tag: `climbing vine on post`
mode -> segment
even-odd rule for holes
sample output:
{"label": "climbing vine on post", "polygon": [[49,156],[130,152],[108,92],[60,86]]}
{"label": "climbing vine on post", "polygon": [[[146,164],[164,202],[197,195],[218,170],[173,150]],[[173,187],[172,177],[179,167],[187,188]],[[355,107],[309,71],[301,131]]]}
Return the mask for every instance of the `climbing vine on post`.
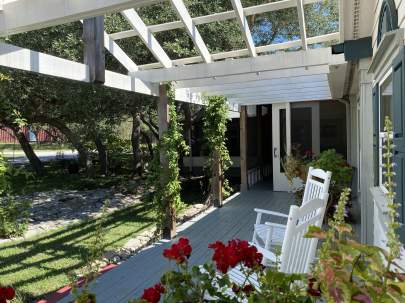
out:
{"label": "climbing vine on post", "polygon": [[206,98],[206,106],[204,114],[204,135],[208,145],[209,153],[209,159],[207,165],[209,175],[212,176],[210,184],[211,190],[211,194],[214,204],[221,207],[222,198],[229,196],[231,192],[231,188],[227,179],[225,179],[224,175],[232,163],[230,157],[226,144],[226,136],[228,113],[227,98],[220,96],[211,96]]}
{"label": "climbing vine on post", "polygon": [[178,118],[175,102],[174,91],[169,84],[167,88],[168,96],[168,107],[169,117],[168,129],[163,133],[157,148],[159,149],[155,154],[154,166],[152,164],[151,174],[149,180],[156,190],[153,197],[154,206],[158,221],[158,226],[163,232],[163,238],[171,238],[175,229],[176,213],[182,209],[183,205],[180,194],[181,190],[180,176],[178,163],[181,153],[187,154],[189,149],[183,137],[181,130],[182,128]]}

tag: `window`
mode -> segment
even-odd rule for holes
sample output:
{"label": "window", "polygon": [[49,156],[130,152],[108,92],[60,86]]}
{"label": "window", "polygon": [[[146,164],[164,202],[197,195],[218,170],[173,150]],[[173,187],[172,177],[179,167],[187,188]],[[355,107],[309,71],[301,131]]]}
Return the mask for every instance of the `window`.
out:
{"label": "window", "polygon": [[382,189],[385,190],[384,184],[386,180],[383,174],[383,167],[385,160],[383,156],[384,150],[383,151],[384,142],[387,138],[387,134],[384,130],[384,122],[386,117],[389,117],[392,122],[393,116],[393,110],[392,112],[393,104],[393,83],[391,70],[385,78],[381,83],[380,87],[379,104],[379,184]]}
{"label": "window", "polygon": [[379,19],[379,21],[377,39],[377,44],[379,45],[385,33],[389,32],[398,28],[398,16],[394,0],[384,0],[382,4]]}

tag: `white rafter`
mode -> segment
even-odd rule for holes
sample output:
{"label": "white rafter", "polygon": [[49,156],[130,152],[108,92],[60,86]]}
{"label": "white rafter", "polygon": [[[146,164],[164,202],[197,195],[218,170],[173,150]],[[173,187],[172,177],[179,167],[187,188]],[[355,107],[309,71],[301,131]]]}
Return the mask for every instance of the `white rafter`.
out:
{"label": "white rafter", "polygon": [[254,57],[257,56],[257,55],[254,43],[248,23],[246,16],[244,14],[243,8],[242,4],[240,0],[231,0],[232,4],[233,7],[236,14],[236,18],[241,29],[243,38],[244,38],[247,48],[249,52],[250,56]]}
{"label": "white rafter", "polygon": [[147,27],[138,14],[134,9],[129,9],[122,12],[122,14],[137,33],[142,40],[154,56],[166,69],[172,67],[172,62],[171,60],[161,46],[154,36]]}
{"label": "white rafter", "polygon": [[[245,16],[255,15],[289,8],[293,8],[297,6],[296,0],[283,0],[281,1],[273,2],[244,8],[243,11]],[[216,13],[208,15],[200,16],[193,18],[192,19],[195,25],[200,25],[214,22],[218,22],[233,19],[237,17],[235,11],[225,11],[227,12]],[[179,21],[174,21],[172,22],[152,25],[148,26],[149,30],[154,33],[158,32],[167,31],[175,29],[184,28],[183,22]],[[110,34],[112,39],[117,40],[132,37],[138,34],[133,30],[124,31]],[[326,0],[303,0],[304,4],[309,4],[322,2]]]}
{"label": "white rafter", "polygon": [[304,6],[303,0],[296,0],[297,2],[298,19],[300,28],[300,32],[302,43],[302,48],[305,50],[309,49],[308,48],[307,40],[306,27],[305,19]]}
{"label": "white rafter", "polygon": [[193,42],[195,46],[199,52],[205,63],[209,63],[213,61],[212,60],[210,53],[199,32],[182,0],[170,0],[173,6],[185,27]]}

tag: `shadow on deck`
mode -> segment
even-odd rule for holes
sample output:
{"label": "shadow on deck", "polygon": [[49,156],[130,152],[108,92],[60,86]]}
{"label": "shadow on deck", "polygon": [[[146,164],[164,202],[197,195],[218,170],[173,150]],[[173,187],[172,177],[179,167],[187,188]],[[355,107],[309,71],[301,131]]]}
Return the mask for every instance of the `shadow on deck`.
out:
{"label": "shadow on deck", "polygon": [[[201,264],[210,260],[212,253],[208,248],[208,244],[217,240],[226,241],[235,238],[251,240],[256,214],[252,209],[259,208],[282,212],[288,214],[289,208],[294,202],[292,194],[272,191],[268,183],[260,183],[248,192],[238,195],[227,203],[220,209],[216,209],[179,232],[178,237],[186,237],[190,239],[193,249],[193,253],[190,259],[190,264]],[[160,241],[154,245],[145,249],[135,256],[126,261],[117,268],[103,275],[92,284],[91,291],[97,294],[97,303],[125,302],[141,295],[144,289],[153,285],[158,282],[163,272],[170,268],[169,262],[162,257],[162,251],[170,246],[171,242]],[[72,300],[70,296],[58,302],[68,302]]]}

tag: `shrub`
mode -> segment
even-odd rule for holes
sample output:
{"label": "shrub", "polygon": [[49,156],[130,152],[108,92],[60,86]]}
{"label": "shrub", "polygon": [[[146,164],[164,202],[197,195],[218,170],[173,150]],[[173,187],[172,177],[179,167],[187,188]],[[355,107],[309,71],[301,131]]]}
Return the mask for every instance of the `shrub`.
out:
{"label": "shrub", "polygon": [[0,198],[0,238],[6,238],[20,236],[24,233],[27,228],[28,224],[29,211],[30,207],[30,202],[26,200],[17,200],[11,196],[4,196]]}

